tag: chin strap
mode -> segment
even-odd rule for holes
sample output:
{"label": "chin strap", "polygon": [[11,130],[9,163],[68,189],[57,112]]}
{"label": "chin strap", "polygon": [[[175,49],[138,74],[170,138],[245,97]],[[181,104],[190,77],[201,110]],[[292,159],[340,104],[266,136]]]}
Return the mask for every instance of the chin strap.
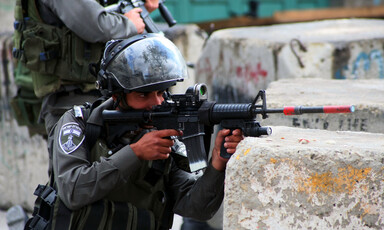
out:
{"label": "chin strap", "polygon": [[121,111],[132,109],[131,108],[127,103],[125,95],[126,94],[122,92],[117,94],[116,95],[116,99],[113,106],[114,108],[118,108]]}

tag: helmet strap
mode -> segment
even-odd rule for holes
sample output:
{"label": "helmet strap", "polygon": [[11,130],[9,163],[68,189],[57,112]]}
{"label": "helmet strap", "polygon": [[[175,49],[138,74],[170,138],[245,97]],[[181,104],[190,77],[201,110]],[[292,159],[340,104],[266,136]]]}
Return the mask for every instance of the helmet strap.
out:
{"label": "helmet strap", "polygon": [[116,99],[114,103],[114,108],[118,108],[121,111],[128,110],[132,108],[128,105],[128,104],[126,100],[126,97],[124,92],[119,92],[121,93],[116,93],[115,95]]}

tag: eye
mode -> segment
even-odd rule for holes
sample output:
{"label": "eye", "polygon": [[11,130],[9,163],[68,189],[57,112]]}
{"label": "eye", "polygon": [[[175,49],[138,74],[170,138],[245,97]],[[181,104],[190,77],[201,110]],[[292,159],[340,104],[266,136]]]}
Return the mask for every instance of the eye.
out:
{"label": "eye", "polygon": [[157,94],[158,96],[162,96],[163,95],[165,91],[163,89],[162,91],[158,91]]}

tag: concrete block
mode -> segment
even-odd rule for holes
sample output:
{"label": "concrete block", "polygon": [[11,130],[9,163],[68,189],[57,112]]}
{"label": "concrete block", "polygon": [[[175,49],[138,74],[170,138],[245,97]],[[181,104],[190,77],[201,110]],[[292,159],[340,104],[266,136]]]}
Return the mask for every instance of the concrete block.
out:
{"label": "concrete block", "polygon": [[229,99],[220,97],[219,100],[230,101],[233,94],[244,99],[254,97],[258,90],[267,88],[270,82],[281,79],[308,78],[341,79],[384,79],[383,59],[384,29],[384,20],[364,19],[339,19],[300,23],[295,23],[267,26],[234,28],[215,31],[208,40],[199,59],[196,70],[197,81],[209,83],[213,89],[212,98],[222,95],[228,95]]}
{"label": "concrete block", "polygon": [[180,50],[186,62],[192,66],[188,70],[189,77],[182,82],[177,84],[175,87],[171,88],[172,93],[185,93],[186,89],[196,83],[196,79],[194,66],[201,54],[205,41],[208,36],[206,32],[200,29],[197,25],[193,24],[187,24],[185,25],[176,25],[164,31],[165,36],[171,40]]}
{"label": "concrete block", "polygon": [[260,122],[264,125],[287,126],[303,128],[320,129],[330,130],[359,131],[378,133],[384,133],[384,81],[376,79],[366,80],[337,80],[315,79],[286,79],[273,82],[269,86],[266,91],[268,108],[281,108],[285,106],[311,106],[344,105],[354,105],[356,110],[354,113],[342,114],[307,114],[291,116],[286,116],[282,114],[270,114],[269,118]]}
{"label": "concrete block", "polygon": [[241,33],[252,32],[245,29],[240,29],[236,31],[229,30],[215,31],[208,40],[197,63],[196,70],[196,77],[198,82],[204,82],[210,87],[209,92],[213,92],[212,97],[218,94],[216,87],[223,88],[228,86],[237,90],[237,95],[248,95],[252,92],[256,92],[261,88],[266,88],[268,84],[276,79],[276,67],[273,43],[265,40],[253,38],[238,36],[237,32],[243,32]]}
{"label": "concrete block", "polygon": [[378,134],[359,132],[354,132],[314,130],[275,126],[271,136],[263,138],[254,138],[248,137],[240,143],[235,154],[231,158],[227,166],[225,186],[224,211],[224,229],[252,230],[257,229],[269,229],[273,230],[290,229],[382,229],[384,222],[383,190],[384,186],[384,134]]}

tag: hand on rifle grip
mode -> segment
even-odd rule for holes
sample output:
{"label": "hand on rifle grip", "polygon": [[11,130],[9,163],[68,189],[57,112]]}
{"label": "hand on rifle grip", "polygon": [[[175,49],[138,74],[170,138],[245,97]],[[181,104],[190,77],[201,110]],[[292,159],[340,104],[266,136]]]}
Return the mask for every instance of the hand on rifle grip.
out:
{"label": "hand on rifle grip", "polygon": [[[243,132],[239,129],[233,130],[235,129],[230,129],[230,130],[229,134],[225,137],[222,143],[220,151],[220,155],[222,158],[229,159],[231,156],[235,151],[238,144],[242,139],[243,141]],[[227,147],[224,146],[226,142],[227,146]],[[228,154],[228,149],[230,149],[229,153]]]}

